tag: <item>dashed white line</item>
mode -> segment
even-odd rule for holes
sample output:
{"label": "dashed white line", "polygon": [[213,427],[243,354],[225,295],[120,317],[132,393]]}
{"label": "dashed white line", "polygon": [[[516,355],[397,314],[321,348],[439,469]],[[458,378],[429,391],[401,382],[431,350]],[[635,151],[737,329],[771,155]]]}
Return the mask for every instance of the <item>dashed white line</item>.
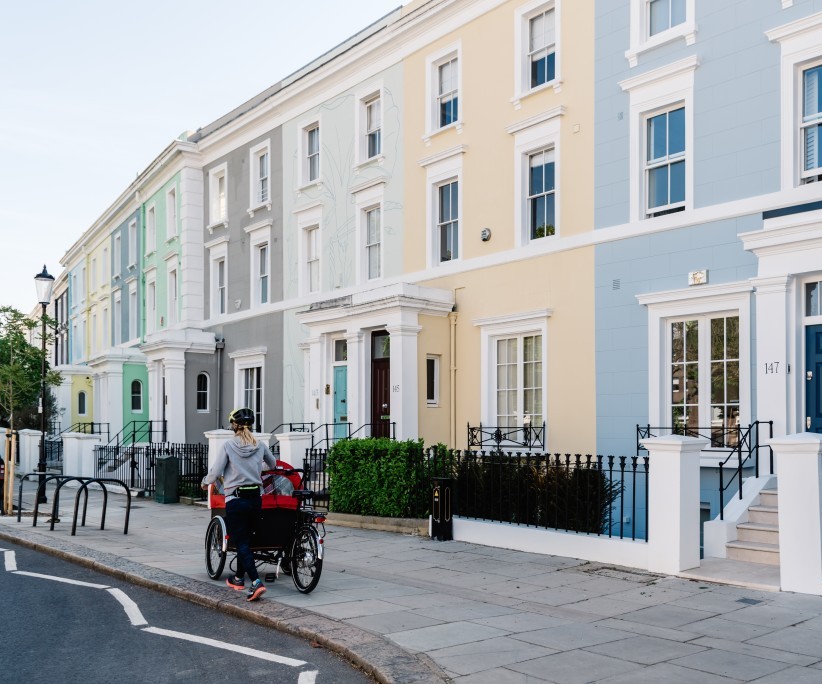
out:
{"label": "dashed white line", "polygon": [[132,625],[137,626],[147,625],[148,623],[143,616],[137,604],[121,590],[117,588],[108,588],[107,591],[114,596],[123,607]]}
{"label": "dashed white line", "polygon": [[86,582],[71,579],[58,577],[18,570],[15,574],[39,578],[64,583],[92,588],[103,589],[110,588],[106,585]]}
{"label": "dashed white line", "polygon": [[305,661],[298,660],[234,644],[231,644],[209,638],[153,627],[147,627],[142,630],[151,633],[170,637],[201,644],[269,661],[287,665],[294,667],[305,665]]}
{"label": "dashed white line", "polygon": [[12,550],[4,550],[4,554],[5,570],[9,572],[13,572],[17,571],[17,568],[15,552]]}

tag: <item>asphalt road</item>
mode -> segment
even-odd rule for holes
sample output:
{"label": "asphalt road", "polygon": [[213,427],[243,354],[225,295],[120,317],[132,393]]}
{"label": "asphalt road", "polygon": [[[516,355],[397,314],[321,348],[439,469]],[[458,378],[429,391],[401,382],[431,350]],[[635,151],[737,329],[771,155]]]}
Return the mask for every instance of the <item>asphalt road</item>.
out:
{"label": "asphalt road", "polygon": [[372,680],[335,655],[299,639],[83,568],[52,556],[0,541],[0,682],[82,682],[86,684],[121,682],[187,682],[228,684],[262,678],[268,682],[303,684],[361,684]]}

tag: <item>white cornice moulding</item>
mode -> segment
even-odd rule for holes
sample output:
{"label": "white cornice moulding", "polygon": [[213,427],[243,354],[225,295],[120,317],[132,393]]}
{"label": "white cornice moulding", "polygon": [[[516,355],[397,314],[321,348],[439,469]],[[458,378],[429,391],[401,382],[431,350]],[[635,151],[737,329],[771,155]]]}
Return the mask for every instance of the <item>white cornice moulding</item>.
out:
{"label": "white cornice moulding", "polygon": [[213,249],[223,244],[228,244],[229,240],[228,236],[222,236],[208,242],[204,243],[204,249]]}
{"label": "white cornice moulding", "polygon": [[636,88],[646,86],[652,84],[661,80],[665,80],[685,72],[695,70],[699,65],[699,60],[696,54],[664,66],[629,78],[619,82],[618,84],[624,92],[628,92]]}
{"label": "white cornice moulding", "polygon": [[255,356],[267,355],[267,347],[263,346],[258,346],[260,347],[256,347],[245,349],[235,351],[228,354],[229,358],[234,359]]}
{"label": "white cornice moulding", "polygon": [[512,135],[531,127],[541,124],[554,118],[563,116],[566,112],[566,107],[563,105],[556,107],[524,120],[510,125],[505,129],[507,133]]}
{"label": "white cornice moulding", "polygon": [[419,160],[418,163],[423,168],[430,165],[461,154],[465,154],[468,149],[467,145],[462,144],[456,146]]}
{"label": "white cornice moulding", "polygon": [[753,287],[748,281],[725,284],[695,286],[682,289],[642,294],[635,295],[638,303],[642,305],[649,306],[660,304],[668,304],[681,301],[691,301],[698,299],[725,297],[748,293],[753,291]]}
{"label": "white cornice moulding", "polygon": [[472,321],[473,325],[479,327],[505,326],[520,322],[547,318],[552,315],[554,309],[548,308],[525,312],[521,312],[486,318],[476,319]]}
{"label": "white cornice moulding", "polygon": [[822,24],[822,11],[764,32],[770,41],[777,42],[796,36],[804,32],[818,29]]}
{"label": "white cornice moulding", "polygon": [[378,185],[384,185],[387,183],[387,179],[384,177],[376,177],[363,182],[357,185],[353,186],[349,189],[350,194],[355,195],[365,190],[369,189]]}
{"label": "white cornice moulding", "polygon": [[246,234],[250,234],[258,230],[269,228],[273,227],[273,219],[268,219],[251,224],[243,228],[243,229]]}

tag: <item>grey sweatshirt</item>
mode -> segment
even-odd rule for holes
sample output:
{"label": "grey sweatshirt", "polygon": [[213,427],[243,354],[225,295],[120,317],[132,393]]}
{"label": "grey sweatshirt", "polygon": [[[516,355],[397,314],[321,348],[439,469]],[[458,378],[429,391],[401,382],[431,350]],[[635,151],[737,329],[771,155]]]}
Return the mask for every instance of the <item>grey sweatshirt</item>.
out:
{"label": "grey sweatshirt", "polygon": [[223,476],[223,488],[227,498],[232,498],[235,489],[240,486],[247,485],[262,485],[261,474],[264,462],[270,470],[276,468],[276,460],[267,446],[259,440],[255,446],[241,444],[239,439],[235,437],[225,443],[219,453],[202,482],[206,484],[213,484],[219,477]]}

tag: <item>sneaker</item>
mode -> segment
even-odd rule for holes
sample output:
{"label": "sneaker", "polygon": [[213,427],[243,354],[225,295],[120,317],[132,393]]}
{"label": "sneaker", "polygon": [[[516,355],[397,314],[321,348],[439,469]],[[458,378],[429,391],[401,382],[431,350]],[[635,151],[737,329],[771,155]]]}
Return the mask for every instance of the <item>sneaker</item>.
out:
{"label": "sneaker", "polygon": [[253,601],[258,600],[266,591],[266,587],[259,578],[252,583],[247,596],[247,601]]}
{"label": "sneaker", "polygon": [[245,587],[244,583],[244,579],[235,577],[236,576],[231,576],[226,579],[226,585],[231,588],[237,591],[242,591]]}

